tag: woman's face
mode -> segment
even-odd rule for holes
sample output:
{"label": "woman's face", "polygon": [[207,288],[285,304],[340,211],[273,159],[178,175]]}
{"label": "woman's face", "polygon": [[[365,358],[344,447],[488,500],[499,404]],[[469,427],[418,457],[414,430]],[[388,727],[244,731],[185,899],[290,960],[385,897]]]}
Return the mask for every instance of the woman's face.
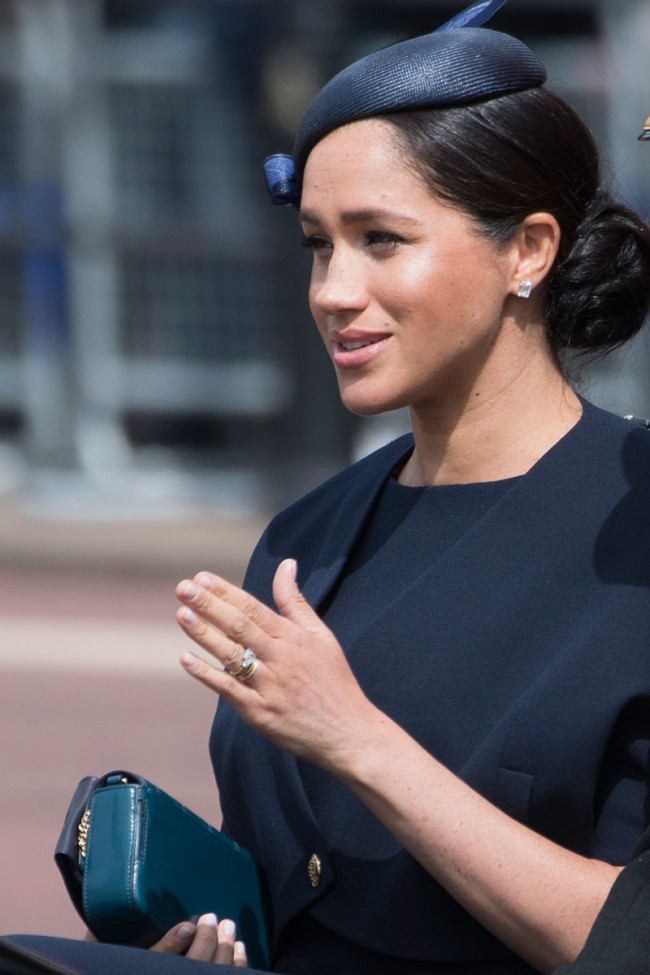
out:
{"label": "woman's face", "polygon": [[314,257],[309,294],[311,311],[334,364],[344,404],[355,413],[372,414],[401,407],[438,409],[479,396],[488,396],[510,379],[515,363],[523,333],[505,312],[504,304],[521,300],[513,297],[513,247],[499,247],[479,233],[473,219],[436,197],[404,161],[404,153],[391,126],[380,120],[362,120],[333,131],[315,146],[306,162],[301,207],[301,228]]}

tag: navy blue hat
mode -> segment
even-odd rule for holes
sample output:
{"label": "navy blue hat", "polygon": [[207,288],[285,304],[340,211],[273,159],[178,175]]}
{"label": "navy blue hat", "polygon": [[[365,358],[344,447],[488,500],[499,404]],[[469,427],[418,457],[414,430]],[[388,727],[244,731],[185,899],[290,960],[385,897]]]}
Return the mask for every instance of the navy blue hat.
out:
{"label": "navy blue hat", "polygon": [[297,134],[292,155],[269,156],[265,162],[266,183],[273,204],[297,206],[300,198],[302,174],[308,155],[316,143],[332,130],[352,121],[398,112],[468,104],[539,86],[546,80],[546,71],[536,55],[522,42],[508,35],[479,27],[507,0],[481,0],[433,33],[399,43],[364,57],[343,70],[324,86],[308,107]]}

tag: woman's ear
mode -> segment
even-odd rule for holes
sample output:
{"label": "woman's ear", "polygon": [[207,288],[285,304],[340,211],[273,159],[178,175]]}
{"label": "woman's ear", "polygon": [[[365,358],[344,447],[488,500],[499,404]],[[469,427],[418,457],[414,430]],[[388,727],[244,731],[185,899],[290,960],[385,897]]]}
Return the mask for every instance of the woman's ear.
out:
{"label": "woman's ear", "polygon": [[560,246],[561,230],[555,217],[547,212],[537,212],[528,215],[520,224],[511,242],[513,258],[513,272],[509,291],[513,294],[521,296],[521,285],[529,283],[531,290],[539,286],[549,273],[554,263]]}

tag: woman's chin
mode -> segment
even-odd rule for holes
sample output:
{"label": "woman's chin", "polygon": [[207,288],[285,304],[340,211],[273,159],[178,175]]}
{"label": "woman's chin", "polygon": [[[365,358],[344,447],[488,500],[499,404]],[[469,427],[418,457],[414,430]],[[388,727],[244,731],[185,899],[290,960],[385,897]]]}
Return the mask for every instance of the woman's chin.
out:
{"label": "woman's chin", "polygon": [[372,388],[371,383],[363,383],[358,381],[346,383],[339,378],[339,392],[342,403],[350,412],[360,416],[373,416],[398,409],[408,404],[403,397],[392,395],[384,388]]}
{"label": "woman's chin", "polygon": [[397,409],[403,404],[400,403],[395,405],[382,398],[372,399],[365,397],[353,397],[342,395],[342,402],[346,409],[358,416],[374,416]]}

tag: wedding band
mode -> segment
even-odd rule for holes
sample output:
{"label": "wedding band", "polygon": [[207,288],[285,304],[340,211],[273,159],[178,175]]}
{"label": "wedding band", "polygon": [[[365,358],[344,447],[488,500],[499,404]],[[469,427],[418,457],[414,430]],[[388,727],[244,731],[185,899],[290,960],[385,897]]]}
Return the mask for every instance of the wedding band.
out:
{"label": "wedding band", "polygon": [[253,677],[258,665],[258,661],[255,652],[247,647],[244,651],[240,668],[236,672],[228,671],[236,679],[243,682],[247,681]]}
{"label": "wedding band", "polygon": [[258,660],[256,659],[244,670],[239,672],[238,674],[234,675],[238,681],[245,682],[251,679],[255,673],[257,669],[258,665]]}

